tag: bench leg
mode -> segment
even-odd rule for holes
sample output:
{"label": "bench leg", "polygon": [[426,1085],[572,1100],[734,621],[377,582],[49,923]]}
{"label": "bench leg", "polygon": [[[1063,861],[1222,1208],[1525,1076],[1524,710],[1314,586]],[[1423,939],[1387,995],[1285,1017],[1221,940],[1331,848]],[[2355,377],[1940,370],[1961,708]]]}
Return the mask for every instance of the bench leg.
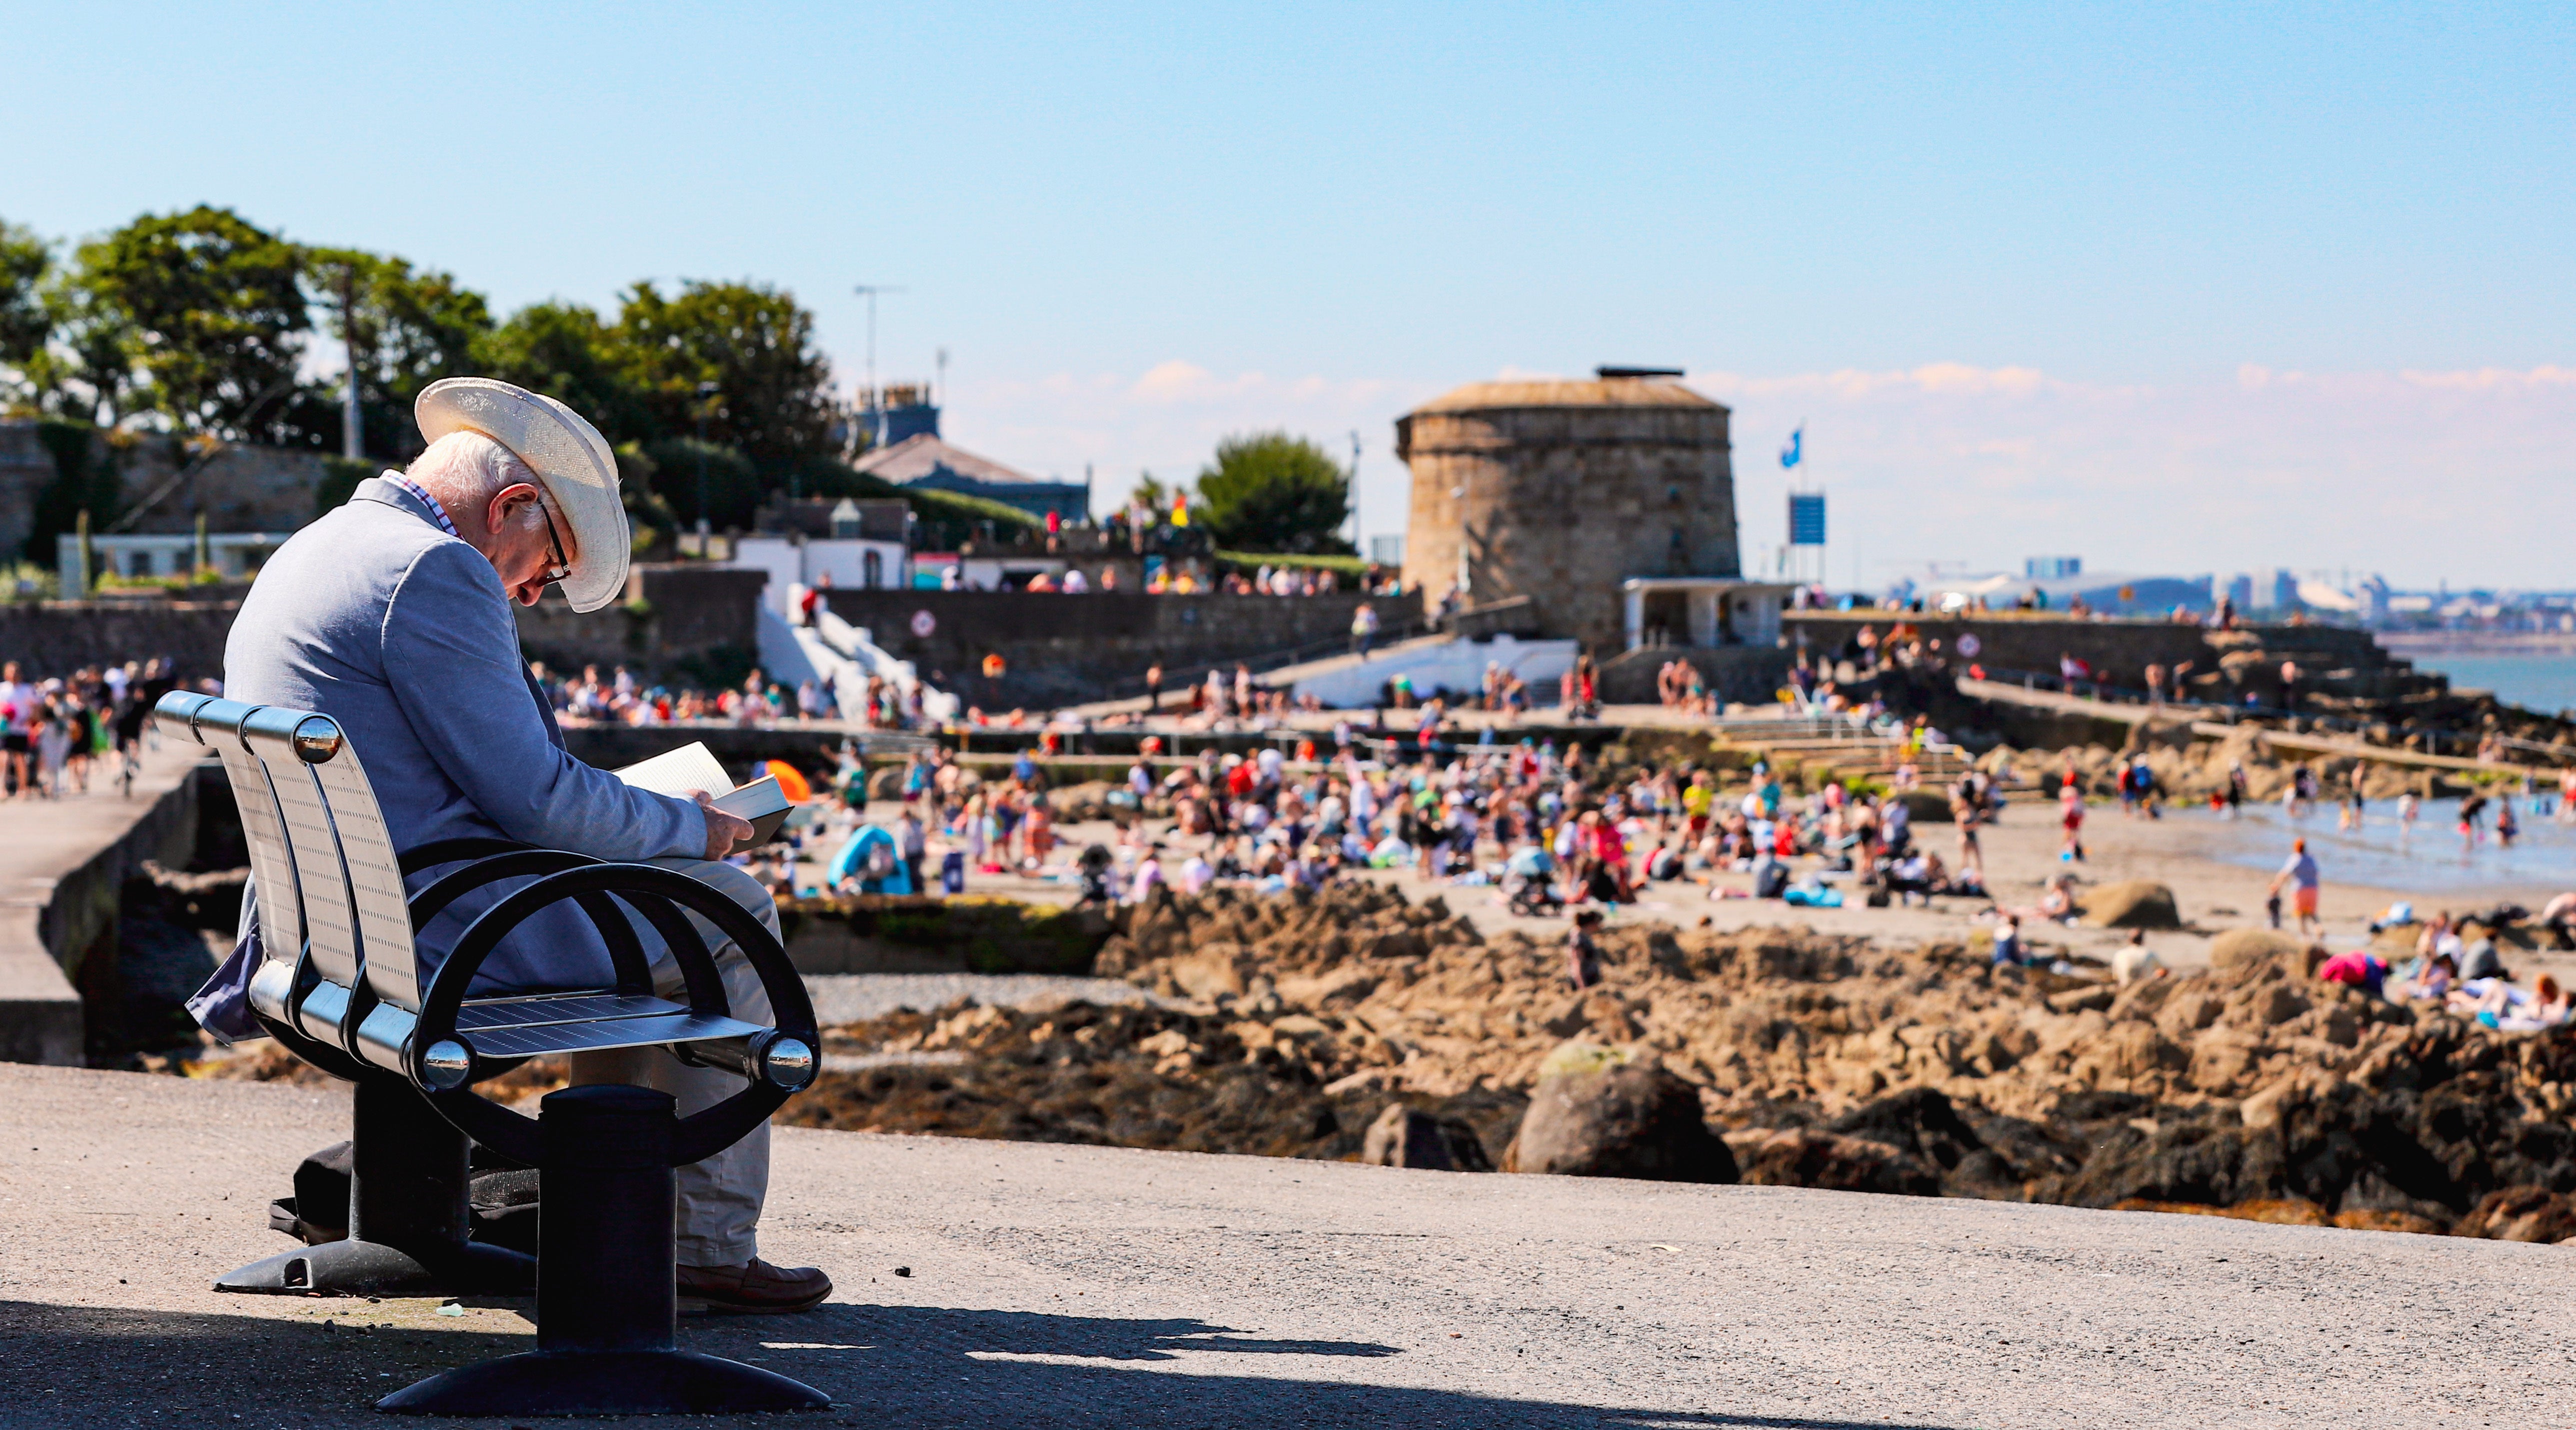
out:
{"label": "bench leg", "polygon": [[534,1285],[534,1262],[521,1253],[469,1241],[468,1140],[409,1086],[391,1078],[368,1078],[354,1086],[351,1187],[348,1238],[277,1254],[233,1271],[216,1281],[218,1291],[310,1295],[523,1295]]}
{"label": "bench leg", "polygon": [[604,1084],[566,1088],[543,1099],[537,1351],[492,1360],[429,1377],[377,1402],[383,1411],[457,1416],[703,1414],[824,1408],[829,1398],[802,1383],[747,1364],[676,1349],[675,1176],[670,1160],[674,1119],[670,1095],[638,1087]]}

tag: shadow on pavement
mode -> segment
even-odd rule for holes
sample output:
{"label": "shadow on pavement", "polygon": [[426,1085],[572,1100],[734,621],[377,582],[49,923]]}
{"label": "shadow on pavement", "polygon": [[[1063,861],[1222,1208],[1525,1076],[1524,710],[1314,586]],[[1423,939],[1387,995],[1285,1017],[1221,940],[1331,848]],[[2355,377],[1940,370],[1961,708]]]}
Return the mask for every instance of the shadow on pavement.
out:
{"label": "shadow on pavement", "polygon": [[[1390,1358],[1406,1350],[1358,1340],[1263,1340],[1195,1319],[1130,1319],[931,1307],[828,1305],[804,1316],[683,1322],[683,1347],[748,1360],[806,1381],[833,1397],[834,1409],[807,1416],[688,1422],[793,1425],[1040,1427],[1110,1430],[1171,1426],[1473,1427],[1668,1427],[1672,1430],[1899,1430],[1893,1422],[1565,1403],[1477,1393],[1302,1378],[1275,1357]],[[391,1425],[369,1408],[376,1398],[427,1374],[529,1346],[525,1338],[436,1329],[323,1330],[318,1320],[69,1307],[0,1300],[0,1403],[13,1427],[86,1426],[179,1417],[226,1425]],[[1142,1368],[1187,1355],[1245,1358],[1193,1373]],[[367,1302],[312,1303],[363,1321]],[[1724,1399],[1721,1370],[1696,1400]]]}

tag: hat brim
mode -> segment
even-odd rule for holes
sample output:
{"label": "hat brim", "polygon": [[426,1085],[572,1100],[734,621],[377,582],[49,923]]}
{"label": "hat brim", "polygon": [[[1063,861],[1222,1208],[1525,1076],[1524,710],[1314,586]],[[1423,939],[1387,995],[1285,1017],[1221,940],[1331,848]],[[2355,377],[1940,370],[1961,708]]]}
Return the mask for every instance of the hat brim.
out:
{"label": "hat brim", "polygon": [[415,418],[425,440],[432,442],[458,431],[476,431],[508,448],[535,472],[561,518],[569,525],[577,552],[560,586],[574,610],[587,613],[612,603],[624,590],[632,545],[614,454],[597,428],[558,401],[490,378],[450,378],[431,384],[415,401]]}

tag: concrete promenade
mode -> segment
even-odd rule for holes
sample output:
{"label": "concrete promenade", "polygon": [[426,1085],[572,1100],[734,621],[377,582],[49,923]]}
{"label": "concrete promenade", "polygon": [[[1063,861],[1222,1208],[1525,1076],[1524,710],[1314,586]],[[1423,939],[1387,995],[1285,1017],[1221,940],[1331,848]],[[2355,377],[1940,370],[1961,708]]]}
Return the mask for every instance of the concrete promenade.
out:
{"label": "concrete promenade", "polygon": [[[1684,1187],[784,1129],[764,1251],[832,1270],[840,1292],[807,1317],[685,1323],[684,1345],[757,1360],[826,1389],[837,1409],[793,1424],[1016,1427],[1859,1427],[2576,1426],[2575,1252],[2559,1248],[2174,1217],[1778,1189]],[[206,1288],[220,1270],[286,1245],[261,1219],[300,1154],[345,1134],[346,1099],[331,1091],[16,1066],[0,1074],[0,1403],[11,1426],[384,1426],[366,1405],[424,1372],[529,1345],[524,1303],[492,1302],[443,1318],[432,1303],[218,1297]]]}
{"label": "concrete promenade", "polygon": [[78,1065],[84,1055],[81,1001],[73,983],[81,959],[102,940],[114,938],[118,890],[145,858],[184,862],[194,848],[197,813],[190,784],[204,751],[169,740],[149,741],[130,795],[119,791],[114,756],[96,760],[89,793],[0,804],[0,1060]]}

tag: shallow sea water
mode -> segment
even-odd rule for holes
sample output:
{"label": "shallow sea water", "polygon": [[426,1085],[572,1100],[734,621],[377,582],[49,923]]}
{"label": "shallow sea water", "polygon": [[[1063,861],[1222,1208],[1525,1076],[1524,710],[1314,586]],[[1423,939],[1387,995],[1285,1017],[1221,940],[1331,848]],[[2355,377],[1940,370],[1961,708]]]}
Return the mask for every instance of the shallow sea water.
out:
{"label": "shallow sea water", "polygon": [[2459,799],[2425,800],[2411,830],[2400,827],[2394,800],[2366,803],[2359,828],[2341,830],[2338,807],[2320,802],[2299,819],[2288,819],[2278,804],[2248,806],[2237,819],[2227,820],[2202,809],[2178,810],[2169,815],[2209,829],[2210,855],[2241,866],[2277,869],[2289,858],[2291,840],[2304,835],[2327,883],[2355,884],[2429,894],[2513,884],[2576,888],[2576,826],[2557,822],[2555,793],[2514,797],[2521,832],[2509,849],[2496,840],[2493,800],[2482,817],[2483,834],[2475,843],[2465,843],[2457,830]]}

